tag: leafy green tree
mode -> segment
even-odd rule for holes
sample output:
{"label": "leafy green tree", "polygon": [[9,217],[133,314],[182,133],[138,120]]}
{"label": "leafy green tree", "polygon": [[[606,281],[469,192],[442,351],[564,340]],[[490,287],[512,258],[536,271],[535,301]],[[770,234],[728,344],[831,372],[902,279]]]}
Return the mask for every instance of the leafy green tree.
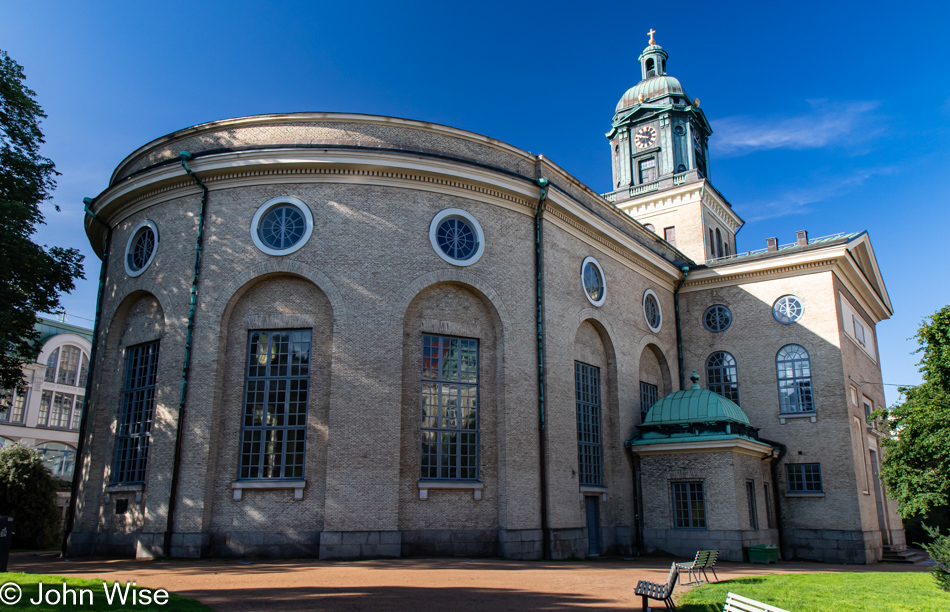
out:
{"label": "leafy green tree", "polygon": [[14,548],[47,549],[57,544],[60,530],[60,514],[56,504],[55,494],[58,487],[50,471],[45,466],[41,457],[35,450],[17,445],[0,448],[0,515],[14,517],[14,533],[12,543]]}
{"label": "leafy green tree", "polygon": [[[899,388],[905,400],[883,414],[883,426],[890,435],[881,440],[884,447],[881,477],[890,494],[898,501],[901,517],[926,516],[934,510],[937,514],[950,503],[950,306],[945,306],[923,323],[915,336],[923,356],[920,362],[923,381],[919,386]],[[950,591],[950,536],[928,530],[934,541],[925,547],[937,563],[934,572],[941,587]]]}
{"label": "leafy green tree", "polygon": [[38,124],[45,114],[35,100],[35,92],[25,86],[23,68],[0,49],[0,237],[0,326],[0,389],[21,386],[22,366],[37,357],[39,333],[34,330],[37,312],[54,312],[60,309],[59,294],[74,289],[74,279],[83,277],[82,256],[77,249],[34,244],[31,239],[37,225],[45,223],[39,205],[49,199],[58,174],[52,161],[40,155],[39,147],[45,140]]}

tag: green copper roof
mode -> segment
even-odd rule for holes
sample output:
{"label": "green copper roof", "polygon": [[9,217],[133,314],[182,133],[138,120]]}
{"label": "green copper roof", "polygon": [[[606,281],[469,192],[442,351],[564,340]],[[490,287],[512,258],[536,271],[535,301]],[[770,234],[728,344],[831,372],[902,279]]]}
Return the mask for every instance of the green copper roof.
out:
{"label": "green copper roof", "polygon": [[737,404],[715,393],[699,387],[698,378],[694,369],[692,378],[693,383],[690,389],[673,393],[662,398],[653,405],[641,427],[698,423],[733,422],[752,427],[749,419]]}
{"label": "green copper roof", "polygon": [[688,102],[689,98],[679,81],[674,77],[663,75],[649,78],[641,81],[627,91],[617,104],[616,111],[632,106],[639,103],[639,94],[643,93],[645,102],[650,100],[668,95],[676,95],[683,96]]}

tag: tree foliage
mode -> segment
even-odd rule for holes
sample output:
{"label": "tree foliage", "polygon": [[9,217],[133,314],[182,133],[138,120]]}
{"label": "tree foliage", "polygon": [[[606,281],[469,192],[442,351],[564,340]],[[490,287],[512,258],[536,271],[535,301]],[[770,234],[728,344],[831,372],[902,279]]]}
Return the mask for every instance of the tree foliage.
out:
{"label": "tree foliage", "polygon": [[947,505],[950,500],[950,305],[937,312],[922,324],[915,337],[923,355],[920,365],[924,380],[920,386],[899,388],[905,400],[887,411],[883,424],[889,435],[882,442],[885,449],[881,477],[890,494],[898,501],[900,514],[905,517],[918,514],[926,514],[930,509]]}
{"label": "tree foliage", "polygon": [[59,294],[74,289],[74,279],[83,278],[82,263],[83,257],[77,249],[36,245],[31,239],[37,225],[45,223],[39,204],[50,198],[57,174],[52,161],[40,155],[39,147],[45,140],[38,124],[46,115],[35,100],[35,92],[25,86],[23,68],[0,49],[0,237],[0,326],[0,355],[0,389],[21,386],[21,371],[24,363],[35,359],[38,352],[38,334],[34,329],[37,312],[54,312],[60,308]]}
{"label": "tree foliage", "polygon": [[50,472],[44,465],[42,458],[35,450],[17,445],[0,448],[0,515],[13,516],[14,522],[13,548],[45,549],[55,545],[58,541],[60,529],[60,514],[56,504],[55,494],[58,487]]}
{"label": "tree foliage", "polygon": [[[881,477],[890,494],[898,501],[901,517],[940,515],[950,502],[950,306],[946,306],[923,323],[915,336],[923,355],[920,365],[924,383],[914,387],[900,387],[905,401],[886,412],[884,426],[890,435],[882,440],[884,448]],[[950,591],[950,536],[923,526],[934,541],[923,545],[937,564],[932,570],[941,589]]]}

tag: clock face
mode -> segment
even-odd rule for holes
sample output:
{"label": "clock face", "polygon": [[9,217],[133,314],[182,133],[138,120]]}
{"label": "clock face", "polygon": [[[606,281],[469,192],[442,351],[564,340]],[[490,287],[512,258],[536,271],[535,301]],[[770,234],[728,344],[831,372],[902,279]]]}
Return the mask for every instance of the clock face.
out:
{"label": "clock face", "polygon": [[651,146],[656,142],[657,132],[652,126],[646,126],[639,129],[636,134],[634,139],[635,143],[638,148],[646,148]]}

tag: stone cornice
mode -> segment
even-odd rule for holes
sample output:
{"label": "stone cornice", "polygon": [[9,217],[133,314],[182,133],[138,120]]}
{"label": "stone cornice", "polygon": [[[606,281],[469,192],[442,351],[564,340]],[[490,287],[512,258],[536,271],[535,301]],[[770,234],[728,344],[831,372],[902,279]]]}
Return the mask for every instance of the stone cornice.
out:
{"label": "stone cornice", "polygon": [[701,202],[710,214],[735,233],[744,223],[712,186],[706,180],[675,187],[617,203],[618,207],[632,216],[638,213],[686,204]]}
{"label": "stone cornice", "polygon": [[732,451],[759,457],[769,457],[772,453],[772,447],[768,444],[743,438],[712,440],[693,439],[688,441],[667,442],[665,441],[642,445],[636,444],[629,447],[634,454],[643,455],[694,452]]}

